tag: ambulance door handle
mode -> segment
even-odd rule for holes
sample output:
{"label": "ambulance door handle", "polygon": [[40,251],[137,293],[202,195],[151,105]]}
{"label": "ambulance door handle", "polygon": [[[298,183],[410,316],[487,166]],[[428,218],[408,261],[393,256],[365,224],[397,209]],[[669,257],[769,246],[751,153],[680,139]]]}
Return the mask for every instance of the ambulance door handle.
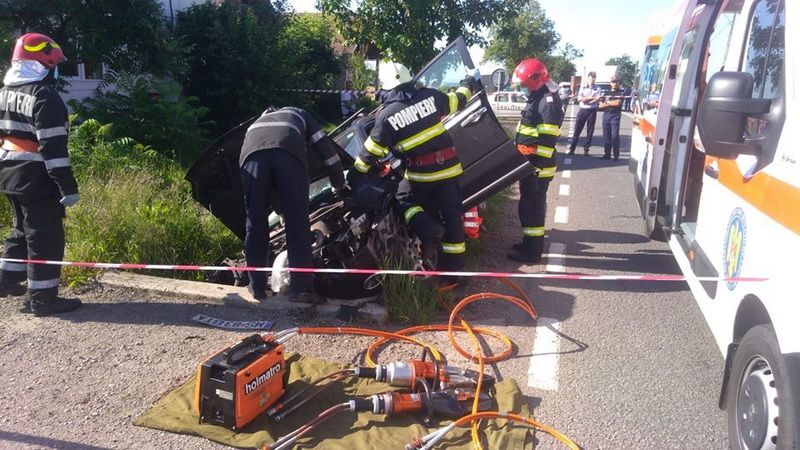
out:
{"label": "ambulance door handle", "polygon": [[483,106],[470,115],[465,120],[461,122],[461,127],[467,127],[473,125],[482,119],[487,112],[488,111],[487,107]]}

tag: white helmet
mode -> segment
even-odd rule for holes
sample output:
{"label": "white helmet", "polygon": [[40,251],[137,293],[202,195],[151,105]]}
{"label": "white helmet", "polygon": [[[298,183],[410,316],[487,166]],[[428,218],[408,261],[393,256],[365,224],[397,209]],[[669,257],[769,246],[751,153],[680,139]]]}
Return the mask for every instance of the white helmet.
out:
{"label": "white helmet", "polygon": [[403,83],[411,81],[413,77],[409,69],[402,65],[401,64],[388,61],[381,61],[379,69],[379,77],[381,84],[381,88],[385,90],[390,90]]}

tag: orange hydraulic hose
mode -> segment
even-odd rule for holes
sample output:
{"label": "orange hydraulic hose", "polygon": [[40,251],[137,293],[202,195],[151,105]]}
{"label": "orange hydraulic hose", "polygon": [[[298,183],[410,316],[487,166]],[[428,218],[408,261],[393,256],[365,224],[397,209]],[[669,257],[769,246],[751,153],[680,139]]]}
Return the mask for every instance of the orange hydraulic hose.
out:
{"label": "orange hydraulic hose", "polygon": [[540,423],[532,419],[508,412],[490,411],[486,412],[480,412],[471,414],[458,419],[453,423],[456,427],[482,419],[504,419],[522,423],[541,430],[549,434],[557,439],[573,450],[580,450],[580,447],[567,437],[555,429],[546,425]]}
{"label": "orange hydraulic hose", "polygon": [[[490,357],[486,357],[485,362],[492,363],[503,360],[509,356],[513,351],[513,344],[508,337],[492,330],[476,327],[472,330],[478,334],[494,337],[504,343],[504,347],[503,351],[496,355]],[[393,334],[404,335],[428,331],[448,331],[448,325],[423,325],[421,326],[415,326],[407,328],[395,332]],[[374,354],[381,346],[392,339],[387,338],[379,338],[372,342],[368,348],[364,358],[370,367],[375,365]],[[466,328],[462,326],[453,326],[451,330],[466,332]],[[459,352],[466,357],[474,360],[469,353]]]}
{"label": "orange hydraulic hose", "polygon": [[[439,350],[432,346],[423,342],[407,336],[397,333],[387,332],[376,330],[351,327],[299,327],[297,333],[304,334],[349,334],[367,336],[372,336],[385,339],[385,340],[396,339],[412,343],[429,349],[437,360],[442,360],[443,356]],[[367,360],[368,365],[374,367],[375,363],[371,360]]]}

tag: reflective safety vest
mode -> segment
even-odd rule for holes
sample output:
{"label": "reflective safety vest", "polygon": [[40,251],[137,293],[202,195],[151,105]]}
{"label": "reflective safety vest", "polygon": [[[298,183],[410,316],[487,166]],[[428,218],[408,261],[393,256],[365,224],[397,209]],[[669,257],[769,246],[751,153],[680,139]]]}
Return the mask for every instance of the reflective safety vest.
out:
{"label": "reflective safety vest", "polygon": [[517,127],[515,141],[519,152],[525,156],[534,167],[534,172],[540,178],[553,178],[556,172],[556,144],[561,132],[561,127],[563,120],[562,102],[557,94],[550,92],[545,85],[532,95],[522,113],[521,119]]}

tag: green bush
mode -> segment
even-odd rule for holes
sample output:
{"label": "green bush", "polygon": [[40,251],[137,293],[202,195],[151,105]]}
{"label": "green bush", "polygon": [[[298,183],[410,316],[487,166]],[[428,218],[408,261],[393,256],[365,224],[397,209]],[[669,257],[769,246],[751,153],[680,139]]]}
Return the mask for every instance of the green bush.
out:
{"label": "green bush", "polygon": [[[180,166],[152,149],[129,138],[116,138],[112,127],[91,119],[72,130],[69,146],[71,158],[79,185],[81,200],[76,206],[68,209],[65,224],[67,245],[65,259],[72,261],[152,263],[167,264],[214,264],[226,257],[235,256],[242,248],[241,242],[218,220],[198,205],[191,197],[189,184],[183,179],[184,171]],[[91,271],[67,266],[63,272],[63,278],[70,283],[83,281],[92,275]],[[13,217],[7,202],[3,201],[0,210],[2,232],[8,233]],[[203,279],[204,274],[196,272],[174,272],[164,275],[178,278]]]}
{"label": "green bush", "polygon": [[[143,76],[110,72],[106,76],[94,96],[83,100],[69,102],[76,113],[77,121],[84,121],[94,119],[108,125],[116,136],[128,136],[185,166],[194,161],[207,144],[206,133],[203,127],[209,124],[202,119],[208,112],[207,108],[200,106],[197,97],[181,97],[181,86],[173,81],[155,81]],[[111,131],[103,131],[103,137],[107,137]],[[112,84],[114,89],[106,90]]]}

